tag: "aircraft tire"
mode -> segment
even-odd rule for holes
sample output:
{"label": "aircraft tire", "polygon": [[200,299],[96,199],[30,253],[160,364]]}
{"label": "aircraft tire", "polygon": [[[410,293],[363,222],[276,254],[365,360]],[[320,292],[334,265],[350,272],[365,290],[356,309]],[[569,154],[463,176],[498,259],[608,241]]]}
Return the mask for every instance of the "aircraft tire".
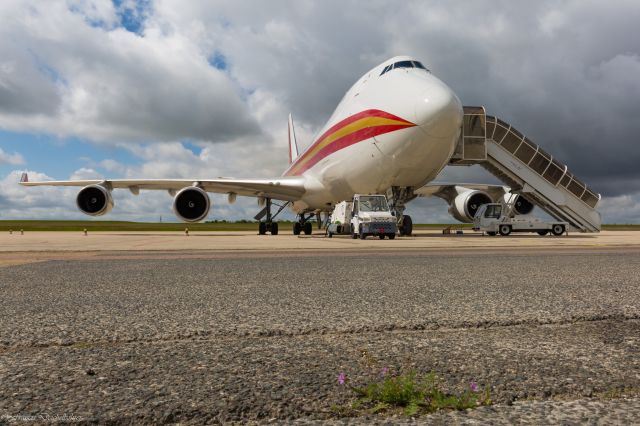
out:
{"label": "aircraft tire", "polygon": [[277,222],[273,222],[271,225],[271,230],[270,228],[271,235],[278,235],[278,224]]}
{"label": "aircraft tire", "polygon": [[259,222],[259,235],[265,235],[266,233],[266,223],[264,222]]}
{"label": "aircraft tire", "polygon": [[412,222],[412,218],[408,215],[404,215],[403,218],[403,222],[400,230],[401,235],[407,236],[411,236],[412,234],[413,225]]}
{"label": "aircraft tire", "polygon": [[300,235],[302,228],[302,224],[301,226],[300,222],[295,222],[293,226],[293,234],[296,235]]}
{"label": "aircraft tire", "polygon": [[303,225],[303,231],[305,235],[311,235],[312,233],[312,226],[311,222],[305,222]]}

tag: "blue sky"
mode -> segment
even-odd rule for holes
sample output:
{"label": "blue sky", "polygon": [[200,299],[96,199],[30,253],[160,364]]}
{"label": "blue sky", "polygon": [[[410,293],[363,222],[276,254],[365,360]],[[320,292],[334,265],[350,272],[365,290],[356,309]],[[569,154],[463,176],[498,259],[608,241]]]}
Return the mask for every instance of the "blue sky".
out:
{"label": "blue sky", "polygon": [[[19,151],[25,160],[24,169],[41,171],[56,179],[68,179],[73,172],[84,167],[89,167],[105,159],[112,159],[122,163],[131,165],[136,163],[136,159],[129,153],[122,149],[108,145],[98,145],[89,143],[85,140],[74,138],[59,139],[47,135],[0,131],[0,138],[3,150],[10,153]],[[0,173],[4,175],[15,169],[15,165],[0,164]],[[100,166],[94,168],[100,170]]]}
{"label": "blue sky", "polygon": [[[640,101],[639,2],[621,0],[605,4],[594,1],[499,2],[483,1],[462,4],[411,0],[391,8],[379,2],[274,2],[86,0],[48,1],[5,0],[0,6],[0,218],[76,218],[73,191],[56,189],[26,192],[14,184],[24,169],[34,177],[64,179],[72,177],[275,177],[287,166],[286,121],[292,111],[301,147],[307,146],[351,84],[366,70],[389,57],[405,53],[419,58],[469,105],[485,105],[489,113],[505,119],[562,161],[583,180],[603,194],[601,210],[605,222],[640,223],[640,176],[635,159],[640,158],[639,121],[627,119]],[[144,194],[137,198],[126,193],[117,195],[117,205],[109,219],[147,220],[160,216],[171,217],[171,201],[166,194]],[[209,218],[248,219],[256,213],[255,200],[243,199],[231,206],[221,197],[214,196],[215,208]],[[451,222],[445,202],[438,200],[412,202],[409,212],[420,222]],[[489,183],[498,182],[480,168],[447,169],[438,180]]]}

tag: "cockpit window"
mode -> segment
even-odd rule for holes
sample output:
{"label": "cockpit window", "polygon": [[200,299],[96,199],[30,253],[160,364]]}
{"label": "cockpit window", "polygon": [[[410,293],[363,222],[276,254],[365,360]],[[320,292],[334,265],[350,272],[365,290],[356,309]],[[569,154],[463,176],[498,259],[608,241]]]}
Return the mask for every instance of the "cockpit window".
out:
{"label": "cockpit window", "polygon": [[405,68],[415,68],[422,69],[428,72],[430,71],[419,62],[406,60],[407,61],[400,61],[390,65],[386,66],[381,73],[380,76],[394,69]]}
{"label": "cockpit window", "polygon": [[413,68],[414,66],[412,61],[399,61],[401,62],[396,62],[393,66],[394,69],[401,68]]}

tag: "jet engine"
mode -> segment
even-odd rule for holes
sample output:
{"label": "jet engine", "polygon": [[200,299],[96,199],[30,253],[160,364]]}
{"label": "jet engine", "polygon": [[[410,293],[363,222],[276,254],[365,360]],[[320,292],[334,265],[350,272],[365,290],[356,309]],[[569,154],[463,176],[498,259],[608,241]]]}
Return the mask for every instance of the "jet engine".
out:
{"label": "jet engine", "polygon": [[76,201],[78,208],[84,213],[91,216],[101,216],[110,212],[114,205],[113,198],[109,189],[102,185],[95,184],[87,186],[80,190],[77,196]]}
{"label": "jet engine", "polygon": [[490,196],[484,192],[476,190],[472,190],[463,192],[456,196],[449,208],[449,213],[456,219],[464,223],[471,223],[477,211],[482,204],[487,204],[493,202]]}
{"label": "jet engine", "polygon": [[203,189],[194,186],[184,188],[178,192],[175,196],[173,204],[173,210],[177,217],[186,222],[198,222],[202,220],[208,215],[211,205],[209,196]]}
{"label": "jet engine", "polygon": [[[525,215],[531,213],[535,206],[527,199],[521,195],[517,193],[515,200],[513,204],[515,212],[520,215]],[[504,198],[504,202],[509,203],[510,199],[515,195],[509,194],[505,194]]]}

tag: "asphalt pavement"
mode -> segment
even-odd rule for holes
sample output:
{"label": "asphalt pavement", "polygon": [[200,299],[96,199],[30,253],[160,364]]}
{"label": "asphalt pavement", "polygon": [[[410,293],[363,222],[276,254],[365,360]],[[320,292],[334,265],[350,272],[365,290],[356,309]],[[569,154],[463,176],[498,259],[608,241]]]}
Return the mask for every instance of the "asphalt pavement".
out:
{"label": "asphalt pavement", "polygon": [[137,252],[0,267],[0,421],[17,423],[31,420],[134,423],[301,422],[412,422],[398,414],[374,415],[349,409],[354,393],[336,381],[342,371],[353,385],[368,383],[386,367],[393,373],[403,371],[436,372],[446,390],[461,392],[473,381],[490,388],[494,405],[464,412],[443,412],[417,419],[434,423],[635,423],[640,417],[640,250],[565,251],[549,249],[528,253],[520,251],[468,252],[345,253],[295,255],[290,253],[209,255],[200,252],[197,258],[147,257]]}

